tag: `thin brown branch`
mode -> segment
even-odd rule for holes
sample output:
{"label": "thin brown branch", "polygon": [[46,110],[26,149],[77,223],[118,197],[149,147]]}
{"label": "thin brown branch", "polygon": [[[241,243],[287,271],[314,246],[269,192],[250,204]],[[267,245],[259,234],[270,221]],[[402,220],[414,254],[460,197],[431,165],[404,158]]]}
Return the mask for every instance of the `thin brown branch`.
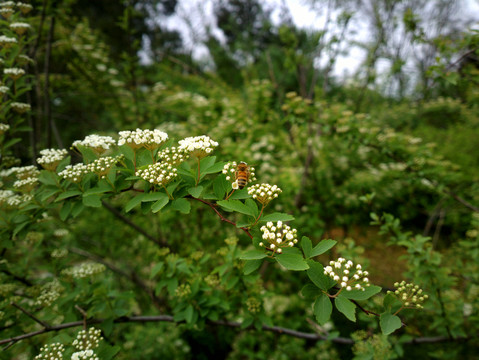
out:
{"label": "thin brown branch", "polygon": [[153,291],[132,269],[130,272],[125,271],[119,268],[115,265],[95,254],[90,253],[82,249],[71,247],[73,248],[68,248],[69,251],[76,254],[90,259],[94,261],[102,264],[112,271],[128,279],[144,291],[149,296],[153,303],[156,308],[161,309],[162,302],[161,299],[156,296]]}
{"label": "thin brown branch", "polygon": [[165,240],[161,240],[156,238],[148,233],[142,228],[133,222],[125,216],[118,210],[114,207],[105,201],[102,201],[103,206],[119,219],[124,223],[137,231],[153,242],[163,247],[168,247],[169,249],[169,246]]}
{"label": "thin brown branch", "polygon": [[15,303],[12,303],[12,307],[13,306],[21,311],[36,322],[43,326],[45,329],[49,329],[51,326],[45,322],[39,319],[34,315],[19,305]]}
{"label": "thin brown branch", "polygon": [[[338,337],[329,339],[325,336],[313,333],[307,333],[284,327],[263,325],[262,330],[304,339],[319,341],[324,341],[329,340],[335,343],[352,345],[355,341],[349,338]],[[83,320],[58,325],[54,325],[49,328],[28,333],[5,339],[0,340],[0,345],[16,343],[16,342],[49,332],[62,330],[64,329],[83,326]],[[175,322],[173,316],[167,315],[159,315],[155,316],[140,316],[122,317],[114,319],[114,323],[135,323],[158,322]],[[468,340],[472,337],[461,337],[451,338],[443,336],[438,336],[434,337],[420,337],[409,340],[405,344],[437,343],[444,342],[455,342]],[[210,324],[235,328],[240,328],[242,323],[229,321],[209,321]],[[87,321],[88,325],[100,324],[106,320],[102,319],[91,319]],[[250,326],[247,330],[254,330],[254,327]]]}
{"label": "thin brown branch", "polygon": [[[236,223],[226,218],[220,213],[216,207],[216,204],[211,203],[202,199],[198,198],[191,197],[191,198],[199,201],[207,205],[211,208],[212,208],[222,221],[229,223],[235,226],[236,228]],[[240,227],[240,229],[244,231],[252,240],[253,238],[253,237],[249,231],[249,229],[245,227]]]}
{"label": "thin brown branch", "polygon": [[77,305],[75,305],[75,308],[82,314],[83,318],[83,329],[86,330],[87,326],[87,320],[88,316],[86,311]]}

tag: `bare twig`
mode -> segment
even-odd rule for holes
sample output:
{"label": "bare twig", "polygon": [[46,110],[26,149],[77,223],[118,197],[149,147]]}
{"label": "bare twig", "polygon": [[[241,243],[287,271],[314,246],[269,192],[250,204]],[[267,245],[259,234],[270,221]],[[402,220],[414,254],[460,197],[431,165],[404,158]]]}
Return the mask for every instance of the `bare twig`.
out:
{"label": "bare twig", "polygon": [[132,270],[129,272],[123,270],[119,268],[115,265],[95,254],[90,253],[82,249],[72,247],[67,249],[71,252],[88,258],[104,265],[112,271],[130,280],[145,292],[151,299],[156,308],[161,309],[161,305],[162,301],[158,298],[146,283]]}
{"label": "bare twig", "polygon": [[[215,204],[208,202],[202,199],[198,198],[191,197],[191,198],[199,201],[207,205],[215,211],[222,221],[229,223],[235,226],[236,228],[236,223],[224,217],[217,209]],[[245,227],[240,227],[240,229],[244,231],[252,240],[253,238],[253,237],[249,231],[249,229]]]}
{"label": "bare twig", "polygon": [[43,321],[39,319],[34,315],[22,307],[15,303],[12,303],[12,305],[21,311],[36,322],[43,326],[45,329],[49,329],[50,327],[50,325]]}
{"label": "bare twig", "polygon": [[152,241],[158,245],[169,248],[169,246],[165,240],[161,240],[156,238],[148,233],[142,228],[133,222],[125,216],[123,214],[110,204],[105,201],[102,201],[103,206],[119,219],[123,222],[143,235],[147,238]]}
{"label": "bare twig", "polygon": [[82,309],[82,308],[75,304],[75,308],[82,314],[83,318],[83,327],[85,331],[87,327],[87,320],[88,316],[85,310]]}
{"label": "bare twig", "polygon": [[[339,337],[329,339],[325,336],[313,333],[307,333],[284,327],[263,325],[262,330],[304,339],[319,341],[324,341],[328,340],[335,343],[346,344],[350,345],[354,344],[354,340],[349,338]],[[47,328],[5,339],[0,340],[0,345],[5,344],[12,344],[24,339],[27,339],[42,334],[53,331],[57,331],[74,327],[83,326],[83,320],[58,325],[54,325],[47,329]],[[114,319],[114,323],[135,323],[158,322],[175,322],[173,316],[167,315],[158,315],[154,316],[140,316],[122,317]],[[437,343],[444,342],[455,342],[468,340],[471,337],[457,337],[453,338],[442,336],[434,337],[418,337],[405,342],[405,344]],[[210,324],[235,328],[240,328],[242,323],[229,321],[209,321]],[[91,319],[86,322],[89,325],[99,324],[105,321],[104,319]],[[254,330],[254,327],[250,326],[247,330]]]}

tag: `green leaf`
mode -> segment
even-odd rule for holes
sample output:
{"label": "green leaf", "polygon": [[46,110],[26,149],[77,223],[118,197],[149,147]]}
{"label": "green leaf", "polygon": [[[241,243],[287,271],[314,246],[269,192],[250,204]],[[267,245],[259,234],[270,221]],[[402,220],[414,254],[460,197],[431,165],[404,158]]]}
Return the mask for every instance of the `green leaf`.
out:
{"label": "green leaf", "polygon": [[194,309],[192,305],[190,304],[189,304],[184,313],[185,319],[187,323],[192,323],[193,321],[194,313]]}
{"label": "green leaf", "polygon": [[388,294],[384,297],[383,304],[384,309],[390,312],[395,312],[402,306],[402,302],[394,295],[392,294]]}
{"label": "green leaf", "polygon": [[301,293],[307,300],[312,300],[316,298],[318,296],[323,293],[320,289],[313,284],[309,283],[302,288]]}
{"label": "green leaf", "polygon": [[85,208],[85,207],[82,201],[76,201],[73,206],[73,208],[71,213],[73,217],[77,217]]}
{"label": "green leaf", "polygon": [[251,250],[243,252],[243,253],[240,257],[240,259],[245,260],[251,260],[262,259],[266,257],[267,257],[267,255],[263,250],[259,250],[255,249],[256,250]]}
{"label": "green leaf", "polygon": [[332,304],[330,299],[326,294],[322,293],[316,300],[314,303],[313,307],[313,311],[316,318],[319,324],[323,325],[330,319],[332,311]]}
{"label": "green leaf", "polygon": [[357,300],[364,300],[368,299],[381,291],[382,287],[372,285],[372,286],[367,287],[366,286],[364,291],[358,290],[344,291],[340,294],[348,299]]}
{"label": "green leaf", "polygon": [[251,199],[246,199],[244,204],[252,210],[250,211],[254,213],[254,217],[257,218],[259,215],[259,210],[256,201],[255,201]]}
{"label": "green leaf", "polygon": [[224,176],[218,176],[214,179],[213,183],[213,187],[214,195],[215,193],[217,199],[223,199],[225,196],[226,192],[230,190],[232,188],[231,187],[230,183],[226,180]]}
{"label": "green leaf", "polygon": [[151,211],[154,213],[156,213],[162,209],[169,201],[169,199],[167,195],[163,193],[160,193],[164,195],[163,197],[162,197],[156,202],[151,206]]}
{"label": "green leaf", "polygon": [[93,195],[83,196],[82,201],[85,206],[92,207],[102,207],[101,196],[102,195],[96,194]]}
{"label": "green leaf", "polygon": [[266,222],[270,221],[274,222],[281,221],[285,222],[286,221],[291,221],[295,219],[293,216],[285,213],[274,212],[276,213],[269,214],[264,216],[259,220],[262,222]]}
{"label": "green leaf", "polygon": [[327,240],[323,240],[321,241],[313,248],[310,256],[311,258],[322,254],[324,253],[333,247],[337,242],[337,241],[329,239]]}
{"label": "green leaf", "polygon": [[132,198],[125,206],[125,212],[129,212],[132,209],[137,206],[142,202],[144,195],[143,193]]}
{"label": "green leaf", "polygon": [[243,188],[245,189],[237,190],[231,195],[229,199],[232,200],[236,199],[237,200],[251,198],[251,195],[248,194],[247,189],[248,188]]}
{"label": "green leaf", "polygon": [[188,193],[195,198],[198,198],[201,194],[203,190],[203,186],[198,186],[196,187],[192,187],[188,189]]}
{"label": "green leaf", "polygon": [[62,193],[57,197],[55,201],[57,202],[64,199],[75,196],[83,194],[82,193],[82,192],[78,190],[70,190]]}
{"label": "green leaf", "polygon": [[67,201],[63,203],[63,204],[59,214],[62,221],[65,221],[68,217],[71,212],[73,206],[72,202],[68,201]]}
{"label": "green leaf", "polygon": [[312,248],[312,243],[310,239],[308,237],[304,236],[303,236],[301,241],[301,245],[304,255],[306,259],[310,258],[312,256],[310,256]]}
{"label": "green leaf", "polygon": [[248,275],[252,273],[258,269],[263,262],[263,260],[259,259],[255,259],[257,260],[247,260],[246,259],[245,264],[243,269],[244,275]]}
{"label": "green leaf", "polygon": [[146,193],[141,196],[141,202],[146,202],[157,201],[164,198],[164,197],[168,197],[165,193],[161,192],[149,192],[151,193]]}
{"label": "green leaf", "polygon": [[182,198],[178,199],[173,200],[171,205],[172,209],[176,210],[184,214],[188,214],[189,213],[191,209],[191,205],[186,199]]}
{"label": "green leaf", "polygon": [[55,173],[44,170],[43,169],[40,173],[39,177],[38,175],[38,180],[42,183],[46,185],[52,185],[57,186],[57,180],[58,176]]}
{"label": "green leaf", "polygon": [[240,201],[238,200],[223,200],[216,203],[226,210],[237,212],[255,217],[255,212],[249,207]]}
{"label": "green leaf", "polygon": [[41,194],[40,200],[43,202],[50,198],[52,196],[61,191],[60,189],[56,188],[52,189],[45,189]]}
{"label": "green leaf", "polygon": [[222,171],[226,162],[218,162],[208,168],[204,170],[202,170],[202,175],[217,173]]}
{"label": "green leaf", "polygon": [[355,313],[356,305],[346,298],[342,296],[342,293],[335,298],[335,305],[338,311],[339,311],[345,315],[348,319],[354,322],[356,321],[356,317]]}
{"label": "green leaf", "polygon": [[201,158],[200,165],[200,171],[201,175],[206,174],[208,169],[209,169],[214,165],[216,160],[216,156],[209,156],[202,159]]}
{"label": "green leaf", "polygon": [[316,286],[325,291],[329,290],[335,283],[329,276],[325,275],[324,274],[324,270],[323,265],[317,262],[311,262],[310,264],[310,268],[308,269],[307,274],[310,279]]}
{"label": "green leaf", "polygon": [[380,326],[383,334],[385,335],[389,335],[402,326],[402,323],[399,317],[390,313],[384,313],[380,315]]}
{"label": "green leaf", "polygon": [[286,269],[296,271],[300,271],[309,269],[309,266],[301,255],[293,254],[280,254],[275,256],[275,258],[279,264],[280,264],[286,268]]}

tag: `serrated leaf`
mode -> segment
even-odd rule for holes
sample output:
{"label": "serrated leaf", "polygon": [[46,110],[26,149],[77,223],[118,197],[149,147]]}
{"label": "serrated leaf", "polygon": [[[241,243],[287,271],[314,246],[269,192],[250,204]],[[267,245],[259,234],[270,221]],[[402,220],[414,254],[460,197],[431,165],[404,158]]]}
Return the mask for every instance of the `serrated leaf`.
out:
{"label": "serrated leaf", "polygon": [[324,253],[333,247],[337,242],[337,241],[329,239],[327,240],[323,240],[318,243],[312,250],[310,258],[323,254]]}
{"label": "serrated leaf", "polygon": [[316,298],[318,296],[323,293],[320,289],[313,284],[309,283],[308,282],[301,290],[301,294],[308,300],[312,300]]}
{"label": "serrated leaf", "polygon": [[384,313],[380,315],[380,326],[383,334],[385,335],[389,335],[402,326],[402,323],[399,317],[390,313]]}
{"label": "serrated leaf", "polygon": [[218,176],[214,179],[213,183],[213,187],[214,195],[215,193],[217,199],[223,199],[225,196],[226,192],[230,190],[231,186],[224,176]]}
{"label": "serrated leaf", "polygon": [[309,266],[301,255],[293,254],[280,254],[275,256],[275,258],[279,264],[285,267],[286,269],[296,271],[301,271],[309,269]]}
{"label": "serrated leaf", "polygon": [[59,214],[62,221],[65,221],[68,217],[71,211],[73,206],[72,202],[68,201],[67,201],[62,204],[62,207]]}
{"label": "serrated leaf", "polygon": [[240,259],[245,260],[251,260],[262,259],[268,256],[267,255],[263,250],[253,249],[255,250],[252,250],[246,251],[241,254]]}
{"label": "serrated leaf", "polygon": [[141,202],[148,202],[157,201],[164,198],[168,196],[165,193],[159,192],[149,192],[151,193],[146,193],[141,196]]}
{"label": "serrated leaf", "polygon": [[185,319],[187,323],[192,323],[194,315],[194,309],[192,305],[190,304],[189,304],[184,312]]}
{"label": "serrated leaf", "polygon": [[259,215],[259,210],[257,204],[254,200],[250,199],[246,199],[245,201],[245,205],[249,207],[254,214],[254,216],[256,219]]}
{"label": "serrated leaf", "polygon": [[356,315],[355,313],[356,305],[346,298],[342,296],[342,294],[335,298],[335,305],[338,311],[339,311],[345,315],[348,319],[354,322],[356,321]]}
{"label": "serrated leaf", "polygon": [[180,212],[184,214],[188,214],[189,213],[191,209],[191,205],[186,199],[182,198],[178,199],[176,199],[172,201],[171,208]]}
{"label": "serrated leaf", "polygon": [[306,259],[310,258],[312,256],[310,256],[312,248],[312,243],[310,239],[308,237],[304,236],[303,235],[301,242],[301,247],[303,251],[304,255]]}
{"label": "serrated leaf", "polygon": [[202,170],[202,174],[210,174],[217,173],[222,171],[226,162],[219,162],[214,164],[207,169],[206,170]]}
{"label": "serrated leaf", "polygon": [[169,200],[168,196],[165,194],[163,194],[164,196],[160,198],[160,199],[151,206],[151,211],[154,213],[156,213],[162,209],[167,203],[168,205]]}
{"label": "serrated leaf", "polygon": [[310,279],[316,286],[325,291],[329,290],[335,283],[330,277],[324,274],[324,270],[323,265],[317,262],[312,262],[311,264],[310,262],[310,267],[307,272],[307,274]]}
{"label": "serrated leaf", "polygon": [[317,320],[320,325],[324,325],[330,318],[332,313],[332,304],[330,299],[326,294],[322,293],[316,300],[314,303],[313,307],[313,311],[315,316]]}
{"label": "serrated leaf", "polygon": [[284,213],[275,212],[275,213],[270,214],[263,216],[260,220],[261,222],[265,222],[272,221],[272,222],[283,221],[283,222],[290,221],[294,220],[295,218],[291,215]]}
{"label": "serrated leaf", "polygon": [[203,186],[198,186],[196,187],[192,187],[188,189],[188,193],[195,198],[198,198],[201,194],[203,190]]}
{"label": "serrated leaf", "polygon": [[258,269],[261,265],[263,262],[263,260],[259,259],[255,259],[257,260],[246,260],[243,269],[244,275],[248,275],[252,273]]}
{"label": "serrated leaf", "polygon": [[102,207],[101,196],[102,195],[96,194],[93,195],[83,196],[82,201],[85,206],[92,207]]}
{"label": "serrated leaf", "polygon": [[364,300],[368,299],[381,291],[382,287],[371,285],[373,286],[366,287],[364,291],[359,290],[343,291],[341,295],[349,299],[356,300]]}
{"label": "serrated leaf", "polygon": [[249,207],[240,201],[238,200],[221,200],[223,201],[218,201],[217,204],[227,210],[234,211],[254,217],[255,217],[255,212]]}
{"label": "serrated leaf", "polygon": [[144,194],[140,194],[131,199],[125,206],[125,212],[128,212],[135,207],[139,205],[142,201]]}
{"label": "serrated leaf", "polygon": [[229,199],[232,200],[236,199],[239,200],[244,199],[251,198],[251,195],[248,194],[247,189],[248,188],[243,188],[245,189],[237,190],[231,195]]}
{"label": "serrated leaf", "polygon": [[82,192],[78,190],[70,190],[62,193],[57,197],[55,201],[57,202],[64,199],[75,196],[83,194],[82,193]]}

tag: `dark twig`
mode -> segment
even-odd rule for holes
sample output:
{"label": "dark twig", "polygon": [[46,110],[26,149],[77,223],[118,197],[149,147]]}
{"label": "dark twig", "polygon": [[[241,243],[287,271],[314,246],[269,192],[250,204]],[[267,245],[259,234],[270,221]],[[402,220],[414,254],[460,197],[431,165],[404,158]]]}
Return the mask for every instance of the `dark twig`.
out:
{"label": "dark twig", "polygon": [[12,307],[13,306],[21,311],[36,322],[43,326],[45,329],[49,329],[51,326],[45,322],[39,319],[34,315],[22,307],[15,303],[12,303]]}
{"label": "dark twig", "polygon": [[[324,341],[328,340],[335,343],[346,344],[350,345],[354,344],[354,339],[339,337],[329,339],[325,336],[313,333],[308,333],[299,331],[292,329],[276,326],[271,326],[263,325],[262,330],[304,339],[319,341]],[[48,332],[61,330],[74,327],[83,326],[83,321],[72,322],[56,325],[36,331],[5,339],[0,340],[0,345],[5,344],[10,344]],[[130,323],[134,322],[138,323],[155,322],[175,322],[173,316],[167,315],[159,315],[155,316],[140,316],[122,317],[114,319],[114,323]],[[407,344],[436,343],[445,342],[451,342],[464,341],[470,339],[470,337],[459,337],[453,338],[441,336],[435,337],[424,337],[414,338],[404,343]],[[241,323],[229,321],[209,321],[210,324],[237,328],[241,328]],[[87,325],[92,325],[99,324],[105,321],[104,319],[91,319],[87,321]],[[246,329],[255,330],[251,326]]]}
{"label": "dark twig", "polygon": [[[217,215],[219,216],[222,221],[229,223],[235,226],[236,228],[236,223],[224,217],[217,209],[215,204],[208,202],[202,199],[198,198],[191,197],[191,198],[199,201],[207,205],[214,210]],[[252,240],[253,238],[253,237],[249,231],[250,230],[246,227],[240,227],[240,229],[244,231]]]}
{"label": "dark twig", "polygon": [[88,258],[104,265],[112,271],[130,280],[145,292],[151,299],[154,305],[159,309],[161,308],[161,301],[154,293],[146,283],[132,270],[129,272],[123,270],[119,268],[115,265],[107,261],[101,257],[95,254],[93,254],[81,249],[72,247],[67,249],[71,252]]}
{"label": "dark twig", "polygon": [[142,228],[130,220],[114,207],[105,201],[102,201],[103,206],[119,219],[123,222],[143,235],[147,238],[152,241],[158,245],[169,248],[169,246],[165,240],[160,240],[149,234]]}
{"label": "dark twig", "polygon": [[75,308],[82,314],[83,318],[83,327],[85,331],[87,327],[87,320],[88,316],[85,310],[84,310],[80,307],[77,305],[75,305]]}

